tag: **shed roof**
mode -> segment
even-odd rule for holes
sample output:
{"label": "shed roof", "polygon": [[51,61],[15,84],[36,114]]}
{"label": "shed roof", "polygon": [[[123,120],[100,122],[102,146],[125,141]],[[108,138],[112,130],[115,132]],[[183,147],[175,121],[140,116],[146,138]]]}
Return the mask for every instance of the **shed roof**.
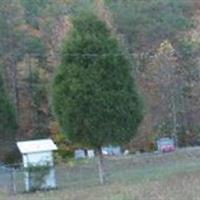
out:
{"label": "shed roof", "polygon": [[55,144],[52,140],[53,139],[43,139],[39,140],[35,140],[25,141],[17,142],[17,145],[21,153],[22,154],[33,153],[37,153],[46,151],[50,151],[57,150],[57,146]]}

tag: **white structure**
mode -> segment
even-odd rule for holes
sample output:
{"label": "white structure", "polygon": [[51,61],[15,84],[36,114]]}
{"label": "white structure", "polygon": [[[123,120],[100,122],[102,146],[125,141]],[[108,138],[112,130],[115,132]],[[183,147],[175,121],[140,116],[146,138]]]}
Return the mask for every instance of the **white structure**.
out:
{"label": "white structure", "polygon": [[78,149],[74,151],[74,155],[75,159],[79,159],[94,158],[95,157],[95,153],[94,150],[90,149],[85,150],[83,149]]}
{"label": "white structure", "polygon": [[86,156],[85,151],[81,149],[77,149],[76,151],[75,149],[74,156],[75,154],[75,159],[82,159],[86,158]]}
{"label": "white structure", "polygon": [[[23,165],[26,170],[25,171],[25,185],[26,191],[29,191],[35,189],[42,189],[55,188],[56,186],[55,175],[55,171],[53,159],[53,151],[58,149],[57,148],[57,147],[51,139],[46,139],[42,140],[33,140],[29,141],[17,142],[17,145],[22,155],[23,161]],[[41,175],[40,174],[40,179],[42,179],[39,185],[38,186],[38,181],[36,185],[36,178],[37,174],[32,172],[31,174],[30,169],[35,167],[35,169],[45,169],[49,170],[41,177]]]}
{"label": "white structure", "polygon": [[87,149],[87,154],[88,158],[94,158],[95,157],[95,153],[94,150],[90,149],[88,151]]}
{"label": "white structure", "polygon": [[122,151],[120,146],[115,146],[109,145],[111,146],[104,147],[102,148],[102,152],[104,155],[115,156],[121,156],[122,155]]}

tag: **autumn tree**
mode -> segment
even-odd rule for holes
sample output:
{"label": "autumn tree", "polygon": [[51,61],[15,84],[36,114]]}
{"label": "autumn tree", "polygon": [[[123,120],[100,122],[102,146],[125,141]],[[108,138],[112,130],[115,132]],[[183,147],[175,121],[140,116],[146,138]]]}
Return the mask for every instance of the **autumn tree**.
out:
{"label": "autumn tree", "polygon": [[176,52],[174,48],[168,40],[164,40],[160,45],[155,54],[152,58],[152,62],[150,65],[148,73],[149,75],[149,79],[157,88],[156,90],[158,98],[155,102],[157,108],[159,108],[159,115],[157,114],[158,119],[157,120],[156,129],[159,129],[161,131],[160,135],[162,136],[166,135],[172,137],[178,145],[178,134],[181,124],[182,119],[181,114],[183,108],[183,104],[182,89],[183,89],[181,76],[182,70],[181,66],[179,66],[177,61]]}
{"label": "autumn tree", "polygon": [[18,112],[19,106],[19,86],[17,72],[17,62],[21,60],[23,55],[23,49],[22,45],[25,33],[23,33],[19,30],[16,28],[20,26],[22,20],[20,8],[18,2],[15,0],[0,0],[0,60],[2,65],[5,69],[4,72],[6,75],[6,83],[8,86],[16,111],[17,112]]}
{"label": "autumn tree", "polygon": [[131,51],[143,52],[144,51],[150,50],[160,43],[165,39],[174,40],[177,33],[181,31],[185,31],[192,27],[192,22],[189,17],[193,14],[192,9],[193,5],[193,1],[183,1],[179,0],[175,1],[171,0],[125,0],[105,0],[113,13],[113,17],[116,24],[117,31],[123,35],[125,42]]}
{"label": "autumn tree", "polygon": [[53,84],[53,97],[52,102],[54,110],[60,125],[71,141],[81,144],[85,146],[95,148],[98,154],[99,162],[99,170],[100,182],[103,184],[105,180],[103,164],[102,146],[112,144],[114,145],[127,143],[135,134],[142,119],[142,105],[141,100],[138,94],[136,85],[131,74],[131,64],[124,54],[117,41],[111,34],[106,25],[93,14],[89,13],[83,13],[77,17],[73,18],[73,29],[70,36],[64,43],[61,55],[61,63],[55,76]]}

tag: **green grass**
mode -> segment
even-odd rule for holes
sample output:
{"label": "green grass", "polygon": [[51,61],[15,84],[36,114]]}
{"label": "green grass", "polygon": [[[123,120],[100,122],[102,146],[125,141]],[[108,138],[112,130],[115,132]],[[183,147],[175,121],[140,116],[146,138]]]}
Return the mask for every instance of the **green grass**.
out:
{"label": "green grass", "polygon": [[63,165],[58,166],[59,189],[57,190],[46,192],[39,192],[28,194],[18,194],[14,196],[4,193],[0,193],[0,200],[78,200],[146,200],[200,200],[200,191],[199,187],[200,183],[200,162],[199,155],[192,152],[193,153],[187,155],[183,152],[178,153],[155,156],[148,155],[146,156],[131,156],[127,158],[117,159],[106,159],[105,164],[107,167],[109,182],[104,186],[99,186],[96,162],[92,161],[73,163],[69,166]]}
{"label": "green grass", "polygon": [[187,162],[189,161],[178,161],[169,163],[157,164],[156,165],[152,164],[148,164],[144,166],[140,167],[123,169],[124,170],[113,171],[112,174],[111,178],[116,181],[122,181],[125,183],[138,183],[143,182],[149,180],[161,180],[169,176],[172,176],[177,174],[178,173],[187,173],[191,172],[200,171],[200,161],[196,160],[198,161]]}

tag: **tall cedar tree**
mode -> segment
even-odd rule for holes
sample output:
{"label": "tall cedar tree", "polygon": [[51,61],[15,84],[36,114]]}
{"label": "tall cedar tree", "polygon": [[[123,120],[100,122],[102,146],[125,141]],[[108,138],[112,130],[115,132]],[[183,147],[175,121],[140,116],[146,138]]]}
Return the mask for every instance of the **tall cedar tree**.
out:
{"label": "tall cedar tree", "polygon": [[85,13],[73,19],[73,29],[70,35],[64,43],[61,56],[61,64],[54,79],[53,88],[53,105],[55,113],[61,126],[68,136],[71,141],[97,149],[100,156],[99,162],[100,182],[104,182],[102,167],[102,156],[101,147],[105,145],[114,144],[114,145],[127,143],[134,135],[142,119],[142,106],[131,72],[131,64],[119,47],[117,40],[113,38],[110,32],[104,23],[97,18],[94,14],[89,13]]}
{"label": "tall cedar tree", "polygon": [[14,141],[14,137],[16,130],[17,127],[16,118],[14,107],[11,102],[6,92],[1,74],[0,75],[0,143],[6,144],[4,146]]}

